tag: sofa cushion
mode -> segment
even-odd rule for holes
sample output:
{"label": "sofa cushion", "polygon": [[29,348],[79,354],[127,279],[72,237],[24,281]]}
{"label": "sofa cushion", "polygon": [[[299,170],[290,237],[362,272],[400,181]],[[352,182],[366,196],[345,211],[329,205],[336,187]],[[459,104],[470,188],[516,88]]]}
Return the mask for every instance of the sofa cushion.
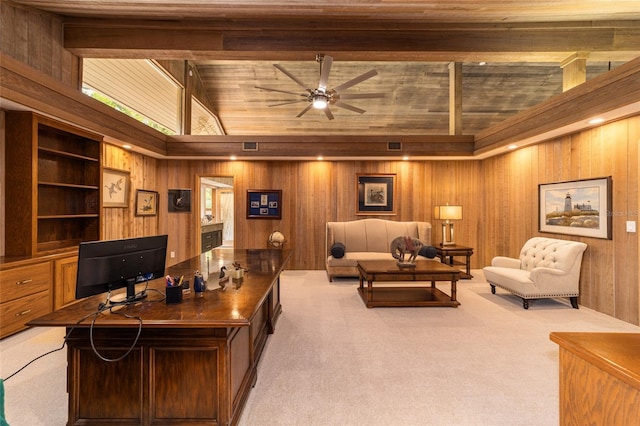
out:
{"label": "sofa cushion", "polygon": [[489,283],[500,282],[504,282],[514,287],[520,287],[527,284],[532,284],[530,277],[530,273],[526,270],[491,266],[483,268],[485,278]]}
{"label": "sofa cushion", "polygon": [[343,258],[336,258],[330,255],[327,260],[327,265],[332,267],[337,266],[347,266],[356,267],[359,260],[371,260],[390,259],[394,259],[390,253],[364,252],[346,252]]}
{"label": "sofa cushion", "polygon": [[346,248],[344,244],[340,242],[337,242],[332,245],[331,250],[331,254],[334,258],[338,259],[344,257]]}

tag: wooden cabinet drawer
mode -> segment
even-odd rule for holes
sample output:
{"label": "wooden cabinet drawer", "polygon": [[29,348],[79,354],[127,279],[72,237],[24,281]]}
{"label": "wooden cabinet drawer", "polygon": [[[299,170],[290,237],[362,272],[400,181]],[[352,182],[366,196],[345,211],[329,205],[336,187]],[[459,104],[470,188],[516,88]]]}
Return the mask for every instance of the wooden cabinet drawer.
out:
{"label": "wooden cabinet drawer", "polygon": [[203,252],[222,245],[222,230],[213,231],[201,234],[201,251]]}
{"label": "wooden cabinet drawer", "polygon": [[47,290],[5,303],[0,304],[0,322],[2,326],[0,334],[0,339],[23,329],[26,323],[34,319],[51,312],[51,291]]}
{"label": "wooden cabinet drawer", "polygon": [[42,263],[5,270],[1,272],[0,283],[0,303],[3,303],[21,298],[22,297],[44,291],[49,291],[51,288],[51,262],[47,261]]}

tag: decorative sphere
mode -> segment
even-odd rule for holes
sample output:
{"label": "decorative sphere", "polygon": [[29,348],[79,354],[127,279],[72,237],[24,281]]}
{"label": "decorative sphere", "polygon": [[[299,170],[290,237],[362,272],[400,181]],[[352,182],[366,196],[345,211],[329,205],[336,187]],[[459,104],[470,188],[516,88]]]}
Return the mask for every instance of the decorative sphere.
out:
{"label": "decorative sphere", "polygon": [[278,231],[274,231],[269,237],[269,244],[274,247],[276,248],[280,248],[285,242],[285,237],[282,233]]}

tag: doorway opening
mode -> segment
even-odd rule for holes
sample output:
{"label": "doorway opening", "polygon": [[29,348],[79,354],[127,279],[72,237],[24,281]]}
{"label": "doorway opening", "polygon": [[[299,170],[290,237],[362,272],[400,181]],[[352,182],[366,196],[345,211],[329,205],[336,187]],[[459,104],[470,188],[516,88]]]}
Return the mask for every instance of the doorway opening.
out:
{"label": "doorway opening", "polygon": [[217,229],[221,228],[221,239],[219,247],[230,248],[234,248],[234,178],[226,176],[202,176],[200,179],[200,204],[199,208],[201,229]]}

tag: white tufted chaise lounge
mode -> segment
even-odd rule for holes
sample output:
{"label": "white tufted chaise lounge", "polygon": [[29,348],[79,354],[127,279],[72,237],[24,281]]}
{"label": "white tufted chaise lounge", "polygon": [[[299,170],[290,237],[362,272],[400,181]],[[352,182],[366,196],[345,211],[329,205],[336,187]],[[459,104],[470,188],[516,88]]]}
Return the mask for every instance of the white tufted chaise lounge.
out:
{"label": "white tufted chaise lounge", "polygon": [[492,293],[495,294],[495,287],[500,287],[522,298],[524,310],[529,308],[529,300],[543,298],[569,297],[573,307],[578,309],[579,283],[580,271],[582,256],[588,245],[579,242],[540,237],[534,237],[527,241],[522,248],[518,259],[499,256],[492,259],[491,266],[483,268],[485,278],[490,284]]}

